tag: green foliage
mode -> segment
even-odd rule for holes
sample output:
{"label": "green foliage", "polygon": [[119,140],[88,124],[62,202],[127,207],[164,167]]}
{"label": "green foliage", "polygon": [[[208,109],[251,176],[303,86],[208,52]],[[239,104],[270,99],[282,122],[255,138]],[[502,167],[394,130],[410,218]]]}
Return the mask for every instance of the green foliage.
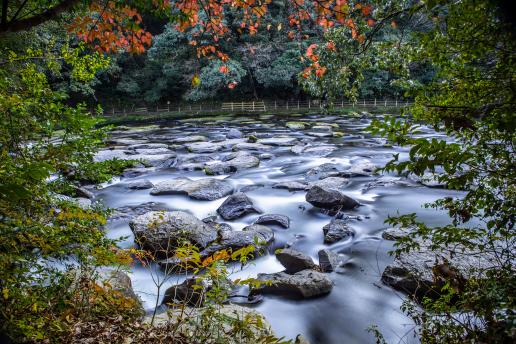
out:
{"label": "green foliage", "polygon": [[[422,309],[409,300],[403,308],[416,322],[421,340],[425,343],[513,343],[516,333],[514,309],[516,276],[513,264],[516,258],[514,229],[516,204],[515,117],[515,91],[513,85],[516,65],[513,54],[516,44],[511,25],[505,22],[500,8],[488,2],[471,0],[459,2],[441,1],[427,7],[416,6],[407,21],[415,17],[427,28],[422,32],[416,32],[401,41],[393,41],[388,56],[398,53],[398,59],[391,67],[399,71],[398,85],[404,87],[408,95],[415,98],[416,104],[400,119],[392,118],[371,123],[371,132],[385,137],[396,144],[410,147],[408,158],[403,159],[397,154],[383,170],[420,176],[428,172],[433,173],[438,181],[450,188],[464,191],[464,197],[444,198],[425,206],[447,211],[450,217],[450,225],[431,227],[420,222],[415,213],[389,218],[388,224],[414,228],[409,237],[398,240],[395,254],[417,249],[422,239],[430,240],[432,249],[453,248],[457,250],[468,250],[486,258],[492,257],[492,267],[470,271],[465,282],[457,287],[450,278],[436,298],[423,300]],[[435,73],[423,83],[412,79],[410,66],[421,61],[430,66]],[[434,138],[429,139],[418,135],[418,128],[423,122],[448,135],[448,139]]]}

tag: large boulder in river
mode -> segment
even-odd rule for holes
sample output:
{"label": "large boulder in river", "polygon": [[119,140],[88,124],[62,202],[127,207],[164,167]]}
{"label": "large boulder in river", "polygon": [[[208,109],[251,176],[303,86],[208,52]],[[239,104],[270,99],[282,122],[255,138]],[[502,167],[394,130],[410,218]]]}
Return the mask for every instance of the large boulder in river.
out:
{"label": "large boulder in river", "polygon": [[204,165],[204,170],[207,175],[214,175],[228,173],[233,173],[243,169],[253,168],[259,166],[260,160],[256,157],[246,152],[238,152],[231,155],[229,160],[225,161],[219,161],[209,162]]}
{"label": "large boulder in river", "polygon": [[290,224],[290,220],[288,216],[279,214],[265,214],[267,215],[262,215],[255,220],[254,223],[257,224],[262,224],[277,225],[281,226],[285,228],[289,228]]}
{"label": "large boulder in river", "polygon": [[[188,278],[182,283],[171,287],[166,290],[162,303],[163,304],[175,304],[179,303],[188,305],[194,307],[202,307],[206,298],[206,294],[213,288],[213,284],[207,279]],[[232,284],[228,279],[217,285],[218,288],[225,289],[228,293],[232,288]]]}
{"label": "large boulder in river", "polygon": [[250,225],[242,229],[242,231],[224,231],[220,232],[220,236],[217,242],[212,244],[200,253],[202,257],[207,257],[220,250],[225,249],[234,251],[251,245],[255,247],[255,252],[257,252],[261,249],[266,247],[274,238],[274,232],[268,227],[260,225]]}
{"label": "large boulder in river", "polygon": [[303,191],[307,190],[311,187],[310,186],[307,182],[301,181],[286,181],[282,182],[279,182],[273,185],[272,188],[281,189],[286,189],[290,191]]}
{"label": "large boulder in river", "polygon": [[238,218],[246,215],[252,213],[261,213],[261,211],[256,208],[253,203],[252,200],[243,193],[239,192],[232,195],[227,198],[217,210],[217,213],[226,220],[230,220]]}
{"label": "large boulder in river", "polygon": [[235,128],[231,128],[226,135],[227,138],[230,139],[238,139],[243,137],[243,133],[239,130]]}
{"label": "large boulder in river", "polygon": [[285,267],[285,272],[292,274],[304,270],[309,269],[313,270],[317,268],[311,257],[310,257],[303,253],[296,250],[287,248],[288,249],[281,249],[276,252],[276,257],[281,264]]}
{"label": "large boulder in river", "polygon": [[201,249],[205,248],[217,238],[217,230],[203,222],[192,215],[182,211],[152,211],[136,217],[130,221],[129,225],[135,236],[135,241],[145,249],[159,255],[164,255],[168,253],[183,242],[187,241],[195,245]]}
{"label": "large boulder in river", "polygon": [[192,180],[188,178],[183,178],[181,177],[170,180],[161,182],[155,185],[151,191],[151,195],[162,195],[185,194],[194,199],[203,200],[215,200],[227,196],[233,192],[233,188],[229,182],[222,180],[212,178],[208,178],[196,180]]}
{"label": "large boulder in river", "polygon": [[291,298],[310,298],[324,295],[329,293],[333,287],[332,281],[323,273],[312,270],[303,270],[293,274],[289,274],[285,272],[280,272],[269,274],[258,274],[257,279],[263,282],[259,287],[252,290],[251,294],[273,294],[285,296]]}
{"label": "large boulder in river", "polygon": [[484,252],[480,254],[463,247],[453,247],[453,255],[449,249],[437,252],[431,249],[430,242],[421,240],[419,249],[408,252],[404,252],[397,256],[394,261],[385,268],[381,278],[382,282],[398,290],[421,299],[425,296],[433,296],[437,295],[445,283],[462,285],[468,279],[473,277],[478,278],[486,278],[485,272],[498,265],[497,264],[495,255]]}
{"label": "large boulder in river", "polygon": [[319,267],[321,271],[326,272],[331,272],[336,270],[344,261],[344,257],[341,255],[328,249],[323,249],[318,252],[319,263]]}
{"label": "large boulder in river", "polygon": [[355,200],[345,195],[339,191],[334,189],[325,188],[315,185],[310,188],[306,195],[306,201],[316,207],[326,209],[334,210],[336,209],[341,210],[345,210],[352,209],[360,205],[356,200]]}
{"label": "large boulder in river", "polygon": [[335,219],[328,224],[323,227],[324,239],[324,243],[331,244],[341,240],[345,238],[349,238],[354,235],[354,231],[349,227],[348,223],[344,220],[339,219]]}

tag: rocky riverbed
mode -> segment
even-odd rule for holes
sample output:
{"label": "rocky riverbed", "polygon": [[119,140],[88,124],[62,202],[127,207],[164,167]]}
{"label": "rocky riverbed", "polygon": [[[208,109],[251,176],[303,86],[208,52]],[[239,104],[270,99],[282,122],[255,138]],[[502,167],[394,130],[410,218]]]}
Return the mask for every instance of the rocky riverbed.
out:
{"label": "rocky riverbed", "polygon": [[[165,267],[173,267],[176,263],[166,253],[185,238],[198,246],[202,255],[206,256],[221,248],[237,248],[251,244],[258,245],[262,254],[243,270],[235,272],[230,278],[253,277],[273,281],[272,285],[254,290],[241,290],[238,294],[260,295],[252,298],[235,298],[235,302],[247,303],[266,317],[277,335],[292,338],[301,333],[312,343],[372,343],[375,339],[366,329],[376,324],[389,342],[396,342],[414,326],[399,309],[404,296],[386,284],[399,288],[400,272],[395,268],[401,263],[387,255],[393,246],[391,239],[400,233],[388,229],[384,221],[389,214],[418,212],[419,217],[431,225],[445,224],[446,216],[438,211],[422,208],[423,204],[444,196],[456,196],[460,193],[441,188],[425,180],[378,174],[375,169],[386,163],[395,152],[402,158],[408,154],[406,149],[391,146],[381,139],[372,137],[364,131],[372,118],[368,113],[356,116],[311,116],[201,117],[137,127],[117,127],[111,134],[109,146],[95,156],[96,161],[114,158],[141,160],[140,166],[126,170],[121,177],[97,188],[91,188],[93,200],[116,210],[107,226],[109,237],[122,239],[120,246],[129,247],[138,244],[159,256],[162,261],[151,267],[135,266],[130,274],[134,291],[140,297],[147,312],[152,311],[156,301],[156,288],[151,277],[159,276]],[[188,290],[187,275],[180,273],[167,281],[163,289]],[[437,136],[429,128],[420,135]],[[382,277],[386,268],[391,275]]]}

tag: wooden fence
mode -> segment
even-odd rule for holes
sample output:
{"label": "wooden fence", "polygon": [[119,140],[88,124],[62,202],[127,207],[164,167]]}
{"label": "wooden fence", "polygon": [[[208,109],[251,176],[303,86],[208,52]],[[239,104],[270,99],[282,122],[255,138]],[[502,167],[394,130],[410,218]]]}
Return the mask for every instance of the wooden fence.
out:
{"label": "wooden fence", "polygon": [[[230,102],[190,103],[172,104],[170,103],[138,107],[134,106],[120,107],[109,107],[104,109],[104,115],[109,116],[121,116],[137,114],[154,114],[177,113],[194,113],[198,114],[203,113],[252,113],[275,112],[286,112],[290,113],[311,111],[323,108],[320,100],[289,100],[283,101],[277,100],[267,101],[263,100],[255,101]],[[412,102],[405,100],[379,100],[375,99],[369,100],[364,99],[356,102],[351,102],[347,100],[337,101],[333,103],[333,109],[344,109],[355,108],[358,110],[362,109],[391,108],[400,108],[412,105]]]}

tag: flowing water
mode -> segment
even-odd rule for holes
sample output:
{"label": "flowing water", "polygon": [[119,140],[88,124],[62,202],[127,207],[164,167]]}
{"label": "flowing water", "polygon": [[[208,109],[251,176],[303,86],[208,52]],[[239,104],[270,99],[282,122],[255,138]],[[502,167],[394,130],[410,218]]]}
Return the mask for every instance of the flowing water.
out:
{"label": "flowing water", "polygon": [[[264,301],[254,307],[268,319],[277,335],[292,338],[301,333],[313,343],[374,343],[374,337],[366,328],[376,324],[389,343],[404,342],[416,342],[412,334],[413,324],[400,310],[404,297],[381,283],[380,279],[383,268],[393,260],[388,254],[393,242],[382,240],[381,232],[388,227],[383,221],[390,215],[416,212],[428,225],[437,225],[446,223],[446,215],[436,210],[423,208],[423,204],[447,195],[458,195],[452,191],[427,187],[406,178],[394,179],[392,183],[372,185],[381,175],[352,177],[344,192],[359,201],[361,206],[345,214],[350,216],[349,222],[355,233],[352,238],[329,245],[324,244],[322,227],[331,221],[331,217],[320,212],[304,200],[306,192],[272,188],[279,181],[307,180],[306,172],[325,163],[337,164],[343,170],[365,161],[381,166],[389,160],[393,153],[400,153],[400,158],[407,157],[407,149],[387,145],[380,139],[371,137],[363,130],[370,122],[369,117],[326,117],[321,115],[291,118],[280,117],[230,118],[160,123],[156,126],[113,131],[114,148],[124,150],[122,144],[141,143],[170,143],[176,138],[202,134],[212,141],[222,140],[231,127],[238,129],[246,136],[253,135],[259,138],[283,136],[293,137],[314,147],[330,146],[329,151],[297,154],[291,152],[291,146],[274,146],[266,152],[273,155],[272,159],[261,159],[259,167],[241,170],[234,173],[215,176],[228,180],[236,190],[243,190],[264,213],[288,215],[292,221],[289,229],[271,226],[275,233],[275,240],[268,254],[255,260],[243,270],[235,272],[232,277],[254,276],[262,272],[277,272],[284,269],[274,257],[274,249],[288,245],[311,256],[317,262],[317,254],[320,249],[326,248],[345,255],[348,259],[342,268],[329,274],[334,283],[333,291],[326,296],[307,300],[291,300],[275,296],[265,296]],[[127,181],[148,180],[154,183],[177,177],[207,178],[203,170],[183,170],[180,162],[183,157],[193,158],[198,155],[218,159],[230,153],[231,147],[211,153],[188,153],[183,146],[172,146],[177,157],[168,159],[165,163],[113,181],[97,191],[96,197],[108,207],[118,208],[154,202],[164,209],[188,211],[200,219],[216,214],[216,210],[225,198],[212,201],[198,201],[182,195],[152,196],[148,190],[131,190],[123,186]],[[151,312],[156,302],[156,287],[151,278],[160,270],[135,266],[131,274],[134,289],[143,301],[146,309]],[[130,216],[112,219],[108,224],[108,235],[113,238],[125,237],[119,245],[126,247],[134,246],[134,239],[128,224]],[[293,130],[284,126],[288,120],[309,122],[312,127],[322,121],[334,126],[333,131],[343,133],[342,137],[315,137],[312,129]],[[252,214],[233,221],[225,221],[236,231],[255,221],[259,214]],[[169,279],[165,287],[180,282],[183,277]],[[424,129],[422,136],[437,136],[430,129]]]}

